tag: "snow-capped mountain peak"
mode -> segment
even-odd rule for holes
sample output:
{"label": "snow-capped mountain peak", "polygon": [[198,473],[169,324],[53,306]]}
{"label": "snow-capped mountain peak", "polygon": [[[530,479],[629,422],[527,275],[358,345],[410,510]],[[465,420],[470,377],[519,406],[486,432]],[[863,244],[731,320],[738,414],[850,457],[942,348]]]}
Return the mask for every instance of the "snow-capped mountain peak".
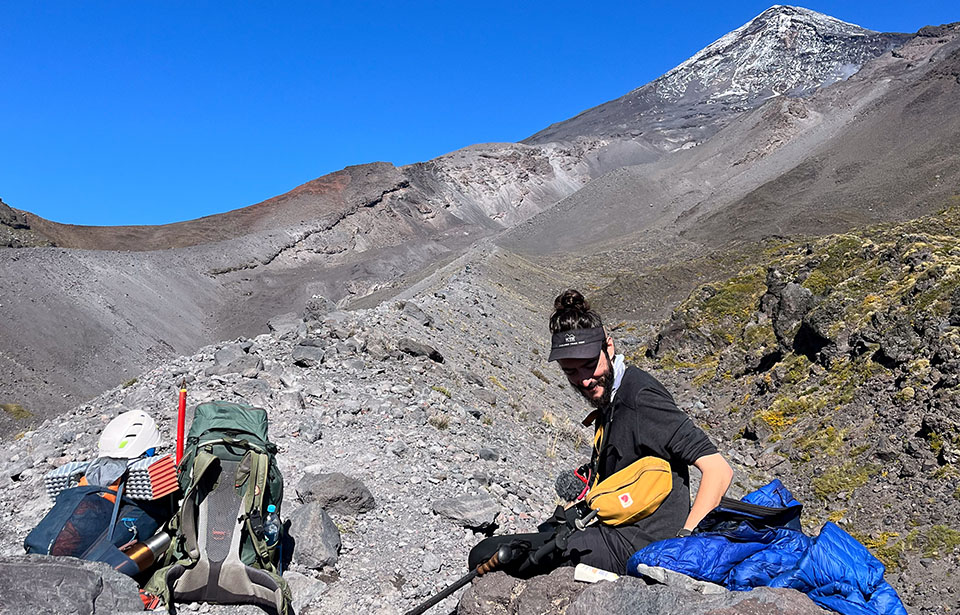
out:
{"label": "snow-capped mountain peak", "polygon": [[606,137],[627,135],[642,136],[657,147],[672,150],[680,144],[692,145],[714,133],[733,115],[755,107],[772,97],[780,95],[801,96],[852,76],[868,61],[903,44],[910,35],[879,33],[808,9],[777,4],[709,45],[659,78],[619,98],[584,112],[571,119],[551,126],[524,141],[531,144],[567,140],[581,136]]}
{"label": "snow-capped mountain peak", "polygon": [[848,78],[866,61],[888,46],[875,32],[808,9],[776,4],[742,26],[719,39],[651,84],[663,101],[691,101],[738,103],[785,93],[800,93]]}

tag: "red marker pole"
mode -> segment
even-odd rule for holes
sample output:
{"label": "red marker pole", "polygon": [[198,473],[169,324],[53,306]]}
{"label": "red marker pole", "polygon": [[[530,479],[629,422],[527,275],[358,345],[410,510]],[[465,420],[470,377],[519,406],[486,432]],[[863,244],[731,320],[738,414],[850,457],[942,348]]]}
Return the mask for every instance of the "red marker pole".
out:
{"label": "red marker pole", "polygon": [[181,383],[179,394],[177,430],[176,465],[178,466],[183,456],[184,448],[185,413],[186,407],[186,383],[184,378]]}

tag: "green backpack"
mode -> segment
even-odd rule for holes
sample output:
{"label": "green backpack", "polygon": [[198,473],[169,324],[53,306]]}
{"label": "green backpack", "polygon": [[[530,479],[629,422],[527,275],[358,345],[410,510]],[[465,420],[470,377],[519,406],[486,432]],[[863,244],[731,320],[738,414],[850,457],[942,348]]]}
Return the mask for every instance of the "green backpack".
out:
{"label": "green backpack", "polygon": [[262,535],[268,505],[274,505],[279,515],[283,493],[283,481],[275,460],[276,446],[268,440],[267,411],[243,404],[209,401],[196,407],[178,472],[179,485],[184,495],[179,512],[168,525],[173,538],[160,569],[155,571],[145,590],[162,598],[172,614],[175,602],[210,602],[224,604],[255,604],[282,615],[288,614],[290,591],[280,575],[279,545],[270,548]]}

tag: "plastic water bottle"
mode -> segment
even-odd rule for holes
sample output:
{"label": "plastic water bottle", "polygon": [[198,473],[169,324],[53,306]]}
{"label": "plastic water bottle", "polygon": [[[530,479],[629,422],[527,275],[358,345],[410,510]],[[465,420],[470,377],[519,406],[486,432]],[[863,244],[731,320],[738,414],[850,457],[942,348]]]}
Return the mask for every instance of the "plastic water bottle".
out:
{"label": "plastic water bottle", "polygon": [[263,526],[264,538],[268,547],[273,548],[278,544],[280,538],[281,526],[279,516],[276,511],[276,505],[270,504],[267,508],[267,514],[263,522]]}
{"label": "plastic water bottle", "polygon": [[268,547],[277,549],[277,571],[282,574],[283,557],[282,554],[282,545],[280,541],[282,526],[275,505],[270,504],[267,508],[267,514],[263,523],[264,537]]}

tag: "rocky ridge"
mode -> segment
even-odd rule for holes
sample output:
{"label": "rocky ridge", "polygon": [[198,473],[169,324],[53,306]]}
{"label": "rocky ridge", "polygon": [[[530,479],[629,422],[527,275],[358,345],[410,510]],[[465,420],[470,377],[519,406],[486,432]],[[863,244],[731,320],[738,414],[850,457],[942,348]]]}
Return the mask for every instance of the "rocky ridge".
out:
{"label": "rocky ridge", "polygon": [[[596,139],[576,145],[529,146],[513,144],[476,146],[401,169],[382,163],[352,167],[304,185],[270,201],[225,214],[161,227],[73,227],[51,223],[9,208],[0,211],[0,231],[16,237],[15,246],[57,244],[85,249],[0,249],[0,308],[5,316],[0,322],[0,373],[5,383],[0,403],[17,403],[40,417],[49,417],[80,399],[117,384],[160,360],[195,350],[199,344],[264,330],[267,318],[301,307],[308,297],[318,294],[345,305],[407,275],[454,259],[480,239],[535,214],[574,191],[613,164],[626,162],[635,152]],[[48,268],[48,276],[35,275]]]}
{"label": "rocky ridge", "polygon": [[0,248],[37,247],[51,245],[46,238],[32,230],[25,216],[20,212],[11,208],[0,199]]}

